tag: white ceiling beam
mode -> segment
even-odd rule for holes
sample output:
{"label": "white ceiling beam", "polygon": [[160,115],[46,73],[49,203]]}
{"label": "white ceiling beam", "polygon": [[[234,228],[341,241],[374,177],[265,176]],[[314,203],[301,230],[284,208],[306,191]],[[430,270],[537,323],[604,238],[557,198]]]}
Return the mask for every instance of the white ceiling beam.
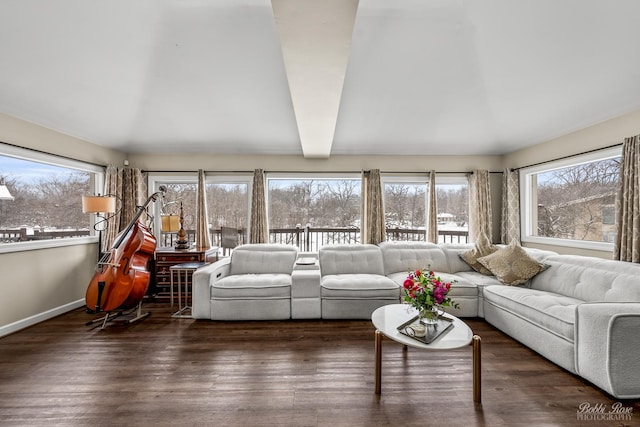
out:
{"label": "white ceiling beam", "polygon": [[359,0],[272,0],[273,11],[281,43],[285,67],[294,109],[304,157],[311,158],[326,158],[330,156],[348,60],[352,33]]}

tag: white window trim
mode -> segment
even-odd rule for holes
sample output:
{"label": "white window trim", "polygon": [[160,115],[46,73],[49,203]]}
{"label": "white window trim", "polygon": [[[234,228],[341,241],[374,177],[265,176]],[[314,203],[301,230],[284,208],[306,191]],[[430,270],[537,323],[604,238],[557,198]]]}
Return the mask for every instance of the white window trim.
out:
{"label": "white window trim", "polygon": [[621,147],[615,147],[607,149],[600,150],[585,154],[525,168],[519,170],[521,215],[521,241],[524,243],[530,243],[602,251],[609,252],[613,252],[613,244],[605,242],[588,241],[535,236],[531,234],[533,225],[532,220],[532,193],[533,185],[531,175],[543,172],[547,172],[568,167],[575,166],[586,163],[618,157],[621,155]]}
{"label": "white window trim", "polygon": [[401,175],[385,174],[381,173],[381,180],[382,184],[396,184],[394,183],[403,184],[414,184],[427,185],[429,181],[429,175],[407,175],[405,174]]}
{"label": "white window trim", "polygon": [[349,179],[362,180],[362,174],[353,172],[345,173],[325,173],[303,172],[278,172],[274,173],[268,172],[266,175],[266,181],[283,179],[290,180],[332,180]]}
{"label": "white window trim", "polygon": [[[148,193],[149,196],[158,191],[161,185],[166,183],[187,184],[197,184],[198,176],[196,172],[178,172],[174,173],[147,173]],[[247,218],[250,217],[253,175],[249,174],[236,175],[230,174],[225,174],[207,173],[205,176],[205,182],[211,184],[247,184],[248,201],[247,208]],[[154,234],[159,240],[161,231],[161,203],[155,203],[152,211],[154,217],[153,226]],[[247,224],[247,233],[249,233],[249,228],[250,224]]]}
{"label": "white window trim", "polygon": [[[198,178],[196,173],[170,173],[164,174],[148,173],[147,178],[148,197],[160,190],[160,186],[167,183],[186,184],[197,184]],[[162,200],[158,199],[153,205],[152,211],[153,215],[153,220],[152,229],[156,238],[159,242],[161,231],[161,218]]]}
{"label": "white window trim", "polygon": [[249,241],[251,222],[250,220],[251,216],[252,192],[253,182],[253,174],[240,174],[236,175],[222,174],[211,173],[213,174],[205,174],[205,180],[206,184],[247,184],[247,210],[246,214],[247,222],[245,229],[245,242]]}
{"label": "white window trim", "polygon": [[[22,160],[35,162],[77,170],[95,173],[94,188],[94,193],[97,194],[104,188],[104,177],[105,167],[68,158],[42,152],[14,146],[12,145],[0,144],[0,155],[4,156],[17,158]],[[8,253],[35,250],[97,243],[98,239],[95,230],[91,229],[92,235],[85,237],[76,237],[61,239],[55,239],[36,241],[4,243],[0,247],[0,253]],[[95,219],[95,215],[91,214],[90,226],[93,226]]]}

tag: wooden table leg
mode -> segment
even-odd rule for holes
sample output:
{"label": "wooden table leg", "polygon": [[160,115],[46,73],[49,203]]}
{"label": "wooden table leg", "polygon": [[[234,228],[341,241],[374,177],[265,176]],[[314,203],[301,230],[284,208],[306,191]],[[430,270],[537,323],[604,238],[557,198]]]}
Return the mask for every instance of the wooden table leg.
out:
{"label": "wooden table leg", "polygon": [[375,394],[381,394],[381,370],[382,348],[382,341],[383,335],[381,331],[377,330],[375,332]]}
{"label": "wooden table leg", "polygon": [[475,334],[472,339],[473,351],[473,399],[475,404],[481,404],[481,337]]}

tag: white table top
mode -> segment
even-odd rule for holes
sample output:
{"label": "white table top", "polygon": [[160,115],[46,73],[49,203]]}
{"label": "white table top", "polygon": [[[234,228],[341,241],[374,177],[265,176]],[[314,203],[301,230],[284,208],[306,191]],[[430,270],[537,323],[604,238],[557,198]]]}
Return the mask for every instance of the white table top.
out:
{"label": "white table top", "polygon": [[372,317],[372,323],[383,335],[399,343],[416,348],[432,350],[444,350],[457,348],[469,345],[472,341],[473,333],[471,329],[460,319],[448,313],[443,316],[453,319],[453,327],[442,335],[438,336],[435,340],[428,344],[423,343],[401,333],[397,328],[401,325],[417,315],[417,311],[408,304],[393,304],[380,307],[373,312]]}

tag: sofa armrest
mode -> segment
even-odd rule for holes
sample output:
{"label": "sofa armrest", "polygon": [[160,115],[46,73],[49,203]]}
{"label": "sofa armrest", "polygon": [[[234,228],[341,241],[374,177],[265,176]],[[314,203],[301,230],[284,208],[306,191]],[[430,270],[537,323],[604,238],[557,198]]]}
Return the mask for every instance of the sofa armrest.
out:
{"label": "sofa armrest", "polygon": [[625,399],[640,398],[640,333],[640,303],[636,302],[627,303],[599,302],[581,304],[576,307],[575,338],[575,361],[576,369],[579,374],[615,397]]}
{"label": "sofa armrest", "polygon": [[200,268],[194,272],[192,279],[192,317],[198,319],[208,319],[211,317],[210,302],[210,285],[216,281],[229,275],[230,271],[230,258],[226,258]]}

